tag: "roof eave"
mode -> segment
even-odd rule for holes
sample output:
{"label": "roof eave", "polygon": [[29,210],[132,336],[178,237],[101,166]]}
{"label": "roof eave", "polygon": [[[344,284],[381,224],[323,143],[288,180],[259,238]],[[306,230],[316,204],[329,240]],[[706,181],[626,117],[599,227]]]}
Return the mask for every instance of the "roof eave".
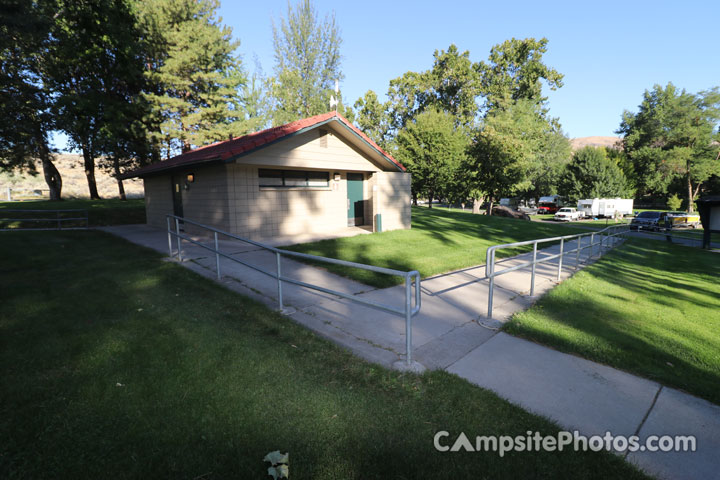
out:
{"label": "roof eave", "polygon": [[346,131],[351,133],[353,138],[372,150],[385,160],[394,169],[401,172],[406,172],[406,169],[400,164],[392,159],[378,147],[364,138],[341,117],[336,114],[322,121],[306,127],[245,151],[239,153],[225,158],[218,156],[189,163],[160,168],[146,172],[142,172],[142,168],[134,172],[130,172],[119,176],[120,179],[141,178],[187,169],[200,165],[204,165],[218,162],[227,163],[231,163],[240,158],[285,140],[294,136],[302,134],[332,122],[336,122],[341,125]]}
{"label": "roof eave", "polygon": [[219,157],[213,157],[208,159],[199,160],[195,162],[185,164],[175,165],[146,172],[139,171],[126,173],[117,177],[122,180],[136,178],[143,178],[163,174],[175,172],[198,166],[204,166],[210,164],[219,163],[224,160]]}

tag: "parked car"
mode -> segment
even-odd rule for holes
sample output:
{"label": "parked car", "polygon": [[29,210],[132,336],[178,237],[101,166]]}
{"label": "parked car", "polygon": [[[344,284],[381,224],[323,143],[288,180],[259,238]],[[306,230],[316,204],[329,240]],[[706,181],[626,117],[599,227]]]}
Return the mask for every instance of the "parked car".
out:
{"label": "parked car", "polygon": [[567,207],[563,207],[558,210],[554,217],[555,221],[573,221],[582,218],[582,213],[577,211],[575,208]]}
{"label": "parked car", "polygon": [[658,231],[664,224],[663,212],[655,211],[645,211],[640,213],[632,219],[630,226],[630,230],[647,230]]}

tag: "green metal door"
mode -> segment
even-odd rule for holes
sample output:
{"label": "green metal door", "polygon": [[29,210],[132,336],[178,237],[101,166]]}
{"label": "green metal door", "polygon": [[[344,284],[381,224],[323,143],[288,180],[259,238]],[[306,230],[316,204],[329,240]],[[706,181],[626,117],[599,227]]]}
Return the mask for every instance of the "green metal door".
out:
{"label": "green metal door", "polygon": [[364,178],[363,174],[351,173],[347,173],[347,186],[348,222],[348,226],[360,225],[364,225],[363,182]]}
{"label": "green metal door", "polygon": [[183,207],[182,194],[183,185],[181,176],[173,176],[171,180],[172,190],[173,210],[173,214],[179,217],[184,217]]}

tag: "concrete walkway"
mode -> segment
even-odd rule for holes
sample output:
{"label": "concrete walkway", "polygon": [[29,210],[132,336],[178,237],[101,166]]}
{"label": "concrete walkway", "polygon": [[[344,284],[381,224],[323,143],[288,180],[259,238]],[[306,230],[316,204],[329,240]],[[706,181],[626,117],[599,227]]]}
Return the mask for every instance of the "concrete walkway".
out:
{"label": "concrete walkway", "polygon": [[[651,474],[666,479],[720,478],[720,463],[716,459],[720,446],[720,407],[708,402],[648,380],[511,336],[497,330],[513,313],[527,308],[538,298],[557,284],[557,259],[538,266],[534,298],[527,297],[530,287],[530,269],[519,270],[496,278],[493,319],[487,318],[488,283],[483,265],[422,280],[422,309],[413,319],[413,355],[424,367],[446,369],[528,410],[554,420],[564,429],[575,430],[587,436],[611,432],[615,435],[638,435],[643,439],[650,435],[695,435],[698,451],[677,453],[645,452],[630,453],[626,458]],[[284,283],[283,292],[286,315],[368,360],[389,366],[405,357],[405,322],[403,318],[327,294]],[[404,287],[377,289],[330,273],[325,270],[283,258],[282,265],[283,276],[322,286],[370,300],[400,307],[404,300]],[[232,289],[277,308],[277,282],[266,275],[226,259],[221,259],[221,282]],[[104,227],[105,231],[168,254],[168,241],[164,231],[143,225]],[[275,271],[276,261],[274,254],[254,246],[233,241],[220,241],[220,249],[236,258],[269,271]],[[207,250],[184,243],[182,264],[206,277],[215,278],[215,256]],[[575,270],[575,256],[573,252],[564,257],[561,279],[568,278]],[[497,271],[528,260],[527,254],[496,262]],[[539,258],[557,253],[559,246],[539,251]],[[579,269],[592,260],[587,249],[580,258]],[[567,242],[566,251],[575,248],[574,242]]]}

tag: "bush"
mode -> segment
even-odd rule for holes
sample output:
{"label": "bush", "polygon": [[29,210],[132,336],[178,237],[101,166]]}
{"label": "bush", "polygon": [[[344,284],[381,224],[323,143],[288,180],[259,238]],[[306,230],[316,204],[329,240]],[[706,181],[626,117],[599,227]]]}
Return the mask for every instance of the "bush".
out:
{"label": "bush", "polygon": [[676,195],[678,194],[674,194],[669,197],[668,196],[667,205],[670,210],[678,210],[680,209],[682,204],[682,200]]}

